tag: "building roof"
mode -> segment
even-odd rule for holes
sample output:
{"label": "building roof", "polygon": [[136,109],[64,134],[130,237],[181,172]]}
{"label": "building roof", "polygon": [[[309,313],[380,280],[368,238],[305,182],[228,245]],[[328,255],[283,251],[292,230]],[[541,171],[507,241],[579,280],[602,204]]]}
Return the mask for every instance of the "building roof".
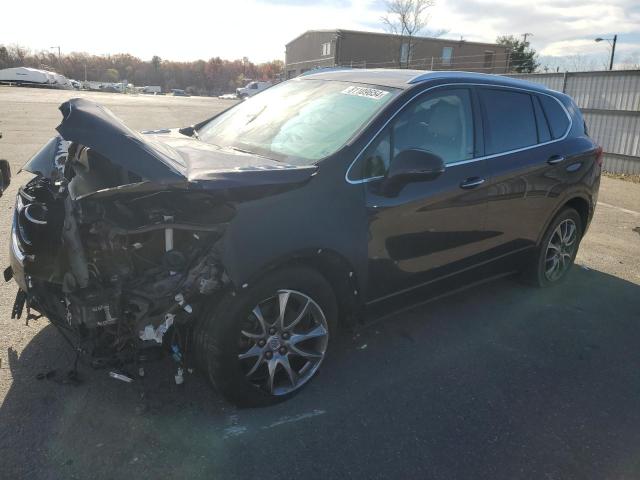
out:
{"label": "building roof", "polygon": [[[323,33],[332,33],[336,34],[345,33],[367,35],[371,35],[391,37],[399,37],[399,35],[389,33],[370,31],[366,31],[342,29],[331,29],[325,30],[319,29],[321,30],[308,30],[299,35],[286,44],[285,47],[307,34],[316,32]],[[415,39],[426,40],[450,44],[455,43],[462,43],[466,44],[508,48],[505,46],[494,43],[482,42],[478,42],[456,39],[439,38],[423,36],[414,36],[411,38]]]}
{"label": "building roof", "polygon": [[424,82],[442,80],[450,80],[454,82],[481,83],[492,83],[498,85],[522,87],[546,92],[547,88],[539,84],[502,76],[480,73],[453,71],[432,71],[401,69],[361,69],[339,68],[329,68],[327,69],[319,69],[305,73],[299,79],[317,79],[352,82],[406,89]]}

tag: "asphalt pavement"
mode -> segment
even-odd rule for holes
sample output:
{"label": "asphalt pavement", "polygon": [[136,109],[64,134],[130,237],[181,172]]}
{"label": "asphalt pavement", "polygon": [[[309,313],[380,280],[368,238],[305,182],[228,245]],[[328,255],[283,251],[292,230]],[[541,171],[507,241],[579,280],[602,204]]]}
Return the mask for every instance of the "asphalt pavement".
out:
{"label": "asphalt pavement", "polygon": [[[317,378],[292,400],[269,408],[240,410],[227,403],[195,372],[179,387],[173,379],[175,367],[170,360],[147,366],[144,379],[128,384],[109,378],[106,371],[80,367],[81,383],[69,382],[66,375],[74,359],[59,333],[44,319],[28,323],[9,319],[16,288],[13,283],[0,285],[0,477],[37,479],[204,478],[302,478],[541,479],[630,479],[640,477],[640,206],[640,185],[604,177],[595,219],[583,242],[575,266],[564,284],[547,290],[532,289],[510,279],[491,282],[340,335]],[[227,101],[204,98],[125,96],[0,87],[0,157],[10,161],[15,172],[52,134],[61,117],[56,107],[70,96],[88,96],[104,103],[136,130],[193,124],[232,104]],[[7,264],[9,224],[16,188],[29,177],[20,173],[0,203],[0,267]],[[55,372],[51,377],[37,380],[38,373]]]}

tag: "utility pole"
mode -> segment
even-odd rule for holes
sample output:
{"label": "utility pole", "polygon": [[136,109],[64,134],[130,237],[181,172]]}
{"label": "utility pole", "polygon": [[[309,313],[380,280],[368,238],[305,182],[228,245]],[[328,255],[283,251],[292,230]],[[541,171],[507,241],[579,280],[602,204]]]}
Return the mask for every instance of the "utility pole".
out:
{"label": "utility pole", "polygon": [[535,35],[532,33],[527,33],[529,32],[522,34],[523,40],[524,45],[525,43],[525,47],[528,44],[527,39],[527,37]]}
{"label": "utility pole", "polygon": [[617,34],[615,34],[613,38],[611,54],[609,70],[611,71],[613,68],[614,58],[616,45],[617,39]]}
{"label": "utility pole", "polygon": [[611,53],[609,67],[610,72],[613,68],[615,52],[616,45],[617,39],[617,34],[616,34],[611,38],[605,38],[599,37],[594,40],[597,42],[606,41],[610,43],[611,49]]}

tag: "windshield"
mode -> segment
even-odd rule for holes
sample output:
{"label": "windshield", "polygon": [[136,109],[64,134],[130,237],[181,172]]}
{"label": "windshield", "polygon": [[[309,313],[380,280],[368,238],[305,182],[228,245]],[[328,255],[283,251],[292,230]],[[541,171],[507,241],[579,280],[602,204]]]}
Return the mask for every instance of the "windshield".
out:
{"label": "windshield", "polygon": [[377,112],[397,94],[397,89],[343,82],[316,80],[292,80],[270,88],[238,105],[217,117],[200,129],[197,134],[202,141],[226,148],[232,148],[262,155],[292,164],[305,165],[311,164],[337,151]]}

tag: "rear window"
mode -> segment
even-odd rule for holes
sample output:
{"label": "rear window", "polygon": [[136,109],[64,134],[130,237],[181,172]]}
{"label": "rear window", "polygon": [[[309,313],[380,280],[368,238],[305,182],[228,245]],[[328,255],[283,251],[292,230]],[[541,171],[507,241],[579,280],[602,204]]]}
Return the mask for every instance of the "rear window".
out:
{"label": "rear window", "polygon": [[540,143],[548,142],[552,139],[550,131],[549,126],[537,95],[533,99],[535,113],[536,117],[536,121],[538,129],[538,135]]}
{"label": "rear window", "polygon": [[541,102],[548,121],[553,139],[561,138],[567,131],[569,124],[569,120],[564,110],[557,100],[547,95],[538,95]]}
{"label": "rear window", "polygon": [[487,89],[481,89],[479,93],[485,113],[485,122],[486,154],[496,154],[538,144],[536,123],[531,94],[507,90]]}

